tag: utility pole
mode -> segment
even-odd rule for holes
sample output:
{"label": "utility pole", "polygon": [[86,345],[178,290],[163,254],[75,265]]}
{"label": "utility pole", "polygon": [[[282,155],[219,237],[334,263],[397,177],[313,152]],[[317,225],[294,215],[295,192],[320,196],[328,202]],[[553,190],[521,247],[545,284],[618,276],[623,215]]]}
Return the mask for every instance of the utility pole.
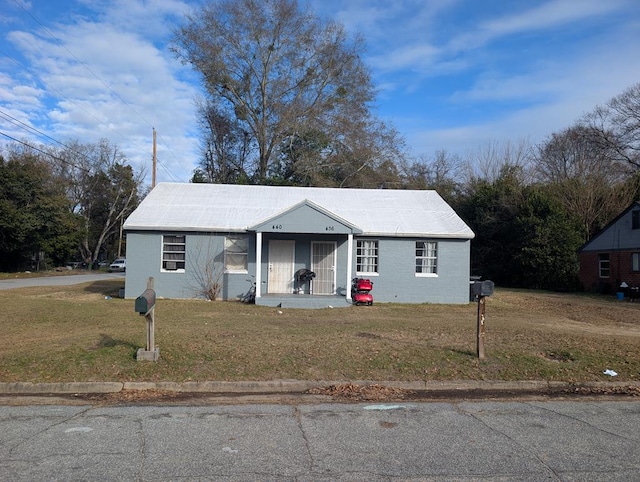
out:
{"label": "utility pole", "polygon": [[154,127],[153,130],[153,147],[152,168],[152,183],[151,188],[153,189],[155,187],[156,183],[156,167],[157,163],[156,150],[156,131]]}

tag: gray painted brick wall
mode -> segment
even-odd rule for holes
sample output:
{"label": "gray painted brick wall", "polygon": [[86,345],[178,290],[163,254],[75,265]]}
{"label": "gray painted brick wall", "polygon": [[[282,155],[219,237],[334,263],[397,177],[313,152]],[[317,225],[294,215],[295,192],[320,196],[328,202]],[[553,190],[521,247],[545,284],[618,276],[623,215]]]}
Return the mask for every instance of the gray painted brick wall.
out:
{"label": "gray painted brick wall", "polygon": [[[238,299],[249,289],[251,274],[255,273],[255,235],[249,235],[248,273],[223,273],[223,250],[225,233],[181,233],[127,232],[127,268],[125,294],[126,298],[135,298],[145,290],[148,276],[153,276],[158,298],[198,298],[207,262],[212,262],[222,284],[221,299]],[[418,238],[355,238],[360,239],[377,239],[379,243],[379,276],[368,276],[374,283],[372,294],[375,302],[428,303],[469,303],[470,240],[429,239],[438,242],[438,273],[436,277],[416,277],[415,272],[415,243]],[[345,235],[326,236],[314,235],[274,235],[265,233],[263,237],[262,261],[262,281],[268,280],[268,239],[295,239],[295,270],[310,267],[310,242],[333,240],[337,242],[337,293],[346,295],[350,287],[347,277],[347,240]],[[161,268],[162,234],[186,234],[186,268],[184,272],[163,272]],[[356,244],[354,239],[352,275],[356,277]],[[262,293],[267,290],[263,282]]]}

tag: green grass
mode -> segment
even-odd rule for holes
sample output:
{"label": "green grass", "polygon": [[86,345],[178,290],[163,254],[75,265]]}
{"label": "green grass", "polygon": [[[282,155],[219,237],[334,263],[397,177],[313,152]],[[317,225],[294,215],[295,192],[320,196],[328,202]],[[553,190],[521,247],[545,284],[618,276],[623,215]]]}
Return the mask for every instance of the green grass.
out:
{"label": "green grass", "polygon": [[531,380],[585,381],[612,380],[601,373],[609,367],[617,372],[619,381],[640,380],[640,303],[617,302],[614,298],[499,289],[486,303],[486,358],[480,362],[476,357],[476,305],[425,305],[375,304],[371,307],[312,310],[276,309],[233,302],[157,300],[155,340],[161,351],[158,362],[137,362],[136,350],[146,345],[146,321],[134,311],[134,301],[116,298],[122,282],[109,281],[64,287],[47,287],[0,291],[0,381],[174,381],[294,379],[325,380]]}

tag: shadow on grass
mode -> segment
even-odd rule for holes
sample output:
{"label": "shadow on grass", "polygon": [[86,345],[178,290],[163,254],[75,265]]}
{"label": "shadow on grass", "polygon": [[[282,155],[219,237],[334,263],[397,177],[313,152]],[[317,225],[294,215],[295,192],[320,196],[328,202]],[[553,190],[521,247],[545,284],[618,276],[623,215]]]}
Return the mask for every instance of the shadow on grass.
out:
{"label": "shadow on grass", "polygon": [[110,296],[114,298],[120,297],[120,289],[124,287],[124,279],[122,280],[108,280],[96,281],[91,283],[83,289],[85,291],[91,293],[97,293],[106,296]]}
{"label": "shadow on grass", "polygon": [[453,349],[449,349],[449,351],[462,355],[466,357],[476,358],[477,355],[475,351],[467,350]]}
{"label": "shadow on grass", "polygon": [[114,338],[109,335],[105,334],[100,334],[100,340],[95,344],[95,349],[106,348],[113,348],[119,346],[123,346],[133,350],[134,356],[140,346],[130,341],[127,341]]}

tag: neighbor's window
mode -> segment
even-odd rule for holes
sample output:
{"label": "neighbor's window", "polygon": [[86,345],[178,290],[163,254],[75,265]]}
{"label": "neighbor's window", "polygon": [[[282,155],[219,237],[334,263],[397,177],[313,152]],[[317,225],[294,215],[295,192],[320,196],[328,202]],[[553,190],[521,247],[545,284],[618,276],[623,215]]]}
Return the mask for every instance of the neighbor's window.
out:
{"label": "neighbor's window", "polygon": [[634,210],[636,211],[632,211],[632,229],[640,229],[640,210]]}
{"label": "neighbor's window", "polygon": [[359,273],[378,273],[378,241],[362,240],[358,240],[356,244],[356,271]]}
{"label": "neighbor's window", "polygon": [[416,258],[415,273],[423,275],[433,275],[437,274],[437,242],[427,241],[416,241],[416,251],[415,249]]}
{"label": "neighbor's window", "polygon": [[225,271],[236,272],[244,272],[248,271],[248,236],[227,236],[225,239]]}
{"label": "neighbor's window", "polygon": [[163,235],[162,262],[162,269],[168,271],[176,271],[185,269],[186,244],[184,235]]}
{"label": "neighbor's window", "polygon": [[598,260],[599,278],[609,278],[610,274],[610,259],[608,253],[603,253],[598,255]]}
{"label": "neighbor's window", "polygon": [[640,252],[634,252],[636,253],[632,253],[632,271],[636,272],[640,271]]}

